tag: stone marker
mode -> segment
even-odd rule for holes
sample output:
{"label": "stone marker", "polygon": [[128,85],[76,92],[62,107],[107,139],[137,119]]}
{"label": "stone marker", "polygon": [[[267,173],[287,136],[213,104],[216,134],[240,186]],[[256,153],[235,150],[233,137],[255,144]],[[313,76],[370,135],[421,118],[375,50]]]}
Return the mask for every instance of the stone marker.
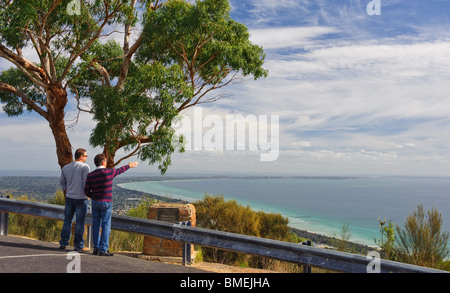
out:
{"label": "stone marker", "polygon": [[[186,222],[190,221],[192,226],[196,225],[195,207],[191,204],[165,203],[158,203],[149,207],[147,218],[152,220],[156,220],[173,223]],[[153,257],[157,259],[159,257],[182,257],[183,249],[182,243],[177,241],[151,236],[145,236],[143,246],[143,255]],[[191,245],[191,255],[194,255],[193,245]]]}

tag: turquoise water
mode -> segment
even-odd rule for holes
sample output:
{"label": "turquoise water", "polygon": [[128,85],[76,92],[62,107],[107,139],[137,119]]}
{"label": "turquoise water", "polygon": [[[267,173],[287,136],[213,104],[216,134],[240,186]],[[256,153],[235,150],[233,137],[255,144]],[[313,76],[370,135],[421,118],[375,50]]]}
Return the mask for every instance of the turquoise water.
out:
{"label": "turquoise water", "polygon": [[378,217],[385,218],[402,227],[407,217],[419,204],[423,204],[425,211],[434,207],[442,214],[444,221],[443,231],[450,231],[450,178],[396,177],[331,178],[284,178],[272,179],[244,178],[208,179],[153,181],[120,184],[121,187],[136,190],[153,194],[186,200],[190,202],[203,199],[205,193],[213,195],[223,195],[226,200],[234,199],[244,205],[248,205],[255,210],[281,214],[289,219],[289,226],[325,235],[340,237],[343,225],[348,225],[351,233],[351,241],[368,245],[375,246],[374,238],[379,237],[379,226]]}

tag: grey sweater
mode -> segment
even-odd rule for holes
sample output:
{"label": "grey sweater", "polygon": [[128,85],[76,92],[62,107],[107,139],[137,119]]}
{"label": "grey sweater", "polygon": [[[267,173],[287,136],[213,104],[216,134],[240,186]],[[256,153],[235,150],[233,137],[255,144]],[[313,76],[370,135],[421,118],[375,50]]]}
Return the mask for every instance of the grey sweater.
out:
{"label": "grey sweater", "polygon": [[66,197],[77,199],[86,199],[86,196],[84,192],[84,188],[86,181],[87,176],[90,171],[89,165],[79,162],[75,161],[67,165],[62,168],[60,180],[60,184],[63,189],[67,191],[66,193]]}

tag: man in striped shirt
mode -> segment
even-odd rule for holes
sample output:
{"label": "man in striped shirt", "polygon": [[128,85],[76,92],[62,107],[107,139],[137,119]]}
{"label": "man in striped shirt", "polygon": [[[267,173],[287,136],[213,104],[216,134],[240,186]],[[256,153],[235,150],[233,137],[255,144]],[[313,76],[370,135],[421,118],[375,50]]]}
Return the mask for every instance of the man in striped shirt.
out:
{"label": "man in striped shirt", "polygon": [[[112,256],[113,254],[108,251],[109,245],[109,237],[111,229],[112,196],[113,179],[118,175],[122,174],[129,169],[137,166],[139,162],[130,163],[118,169],[110,168],[106,168],[107,162],[105,154],[99,154],[94,158],[94,162],[97,167],[97,169],[90,173],[87,177],[84,191],[86,195],[92,199],[92,228],[94,252],[92,253],[103,256]],[[101,229],[101,236],[100,233],[100,227]]]}

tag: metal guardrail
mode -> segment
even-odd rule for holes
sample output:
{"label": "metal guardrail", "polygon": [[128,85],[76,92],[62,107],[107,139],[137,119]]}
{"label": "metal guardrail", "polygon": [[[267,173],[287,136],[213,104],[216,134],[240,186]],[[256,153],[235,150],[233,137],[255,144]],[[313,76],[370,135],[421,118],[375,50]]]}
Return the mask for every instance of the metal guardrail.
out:
{"label": "metal guardrail", "polygon": [[[368,267],[373,263],[374,259],[370,257],[308,246],[280,241],[207,229],[176,224],[146,219],[142,219],[125,216],[113,215],[111,225],[112,229],[140,234],[160,237],[186,243],[261,256],[302,265],[308,267],[316,267],[335,271],[355,273],[368,273]],[[0,213],[11,213],[24,214],[58,220],[64,220],[64,207],[55,205],[12,199],[0,198]],[[448,273],[448,272],[412,265],[380,259],[377,260],[380,273]],[[92,216],[90,211],[86,218],[86,225],[92,224]],[[0,227],[5,224],[0,223]],[[0,218],[4,222],[3,217]]]}

